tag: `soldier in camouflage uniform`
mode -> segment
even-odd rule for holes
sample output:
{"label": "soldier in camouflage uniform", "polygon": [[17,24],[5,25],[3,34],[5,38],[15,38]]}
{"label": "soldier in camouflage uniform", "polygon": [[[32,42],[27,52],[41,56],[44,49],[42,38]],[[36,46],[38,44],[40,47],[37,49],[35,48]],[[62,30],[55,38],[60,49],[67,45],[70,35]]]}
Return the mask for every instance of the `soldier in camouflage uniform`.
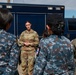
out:
{"label": "soldier in camouflage uniform", "polygon": [[48,22],[46,26],[48,30],[48,33],[51,35],[45,38],[42,38],[40,41],[39,45],[40,47],[40,51],[38,56],[37,56],[34,68],[33,75],[74,75],[74,71],[75,67],[73,66],[75,66],[74,59],[73,50],[73,46],[71,44],[70,40],[63,36],[62,37],[63,26],[57,23],[58,24],[54,24],[55,22],[54,23],[50,22]]}
{"label": "soldier in camouflage uniform", "polygon": [[74,57],[76,60],[76,39],[74,39],[70,42],[73,44],[74,48]]}
{"label": "soldier in camouflage uniform", "polygon": [[38,46],[39,40],[37,32],[32,29],[31,28],[31,23],[27,21],[25,24],[25,28],[26,26],[27,30],[23,31],[20,36],[18,44],[19,44],[20,47],[21,45],[21,65],[23,73],[23,75],[32,75],[34,63],[35,56],[36,48],[37,44]]}
{"label": "soldier in camouflage uniform", "polygon": [[18,62],[19,56],[20,51],[18,46],[16,42],[16,36],[15,36],[12,34],[6,32],[6,31],[10,26],[11,22],[13,18],[13,15],[6,9],[0,8],[0,75],[14,75],[17,69]]}
{"label": "soldier in camouflage uniform", "polygon": [[74,48],[74,53],[75,65],[75,75],[76,75],[76,39],[74,39],[70,42],[73,44]]}

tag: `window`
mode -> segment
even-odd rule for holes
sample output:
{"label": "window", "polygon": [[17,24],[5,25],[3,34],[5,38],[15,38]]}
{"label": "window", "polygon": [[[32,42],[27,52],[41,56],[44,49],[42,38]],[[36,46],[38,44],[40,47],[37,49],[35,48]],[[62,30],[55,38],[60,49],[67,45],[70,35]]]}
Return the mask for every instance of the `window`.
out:
{"label": "window", "polygon": [[76,30],[76,20],[72,20],[70,21],[69,19],[68,24],[69,31],[70,30]]}

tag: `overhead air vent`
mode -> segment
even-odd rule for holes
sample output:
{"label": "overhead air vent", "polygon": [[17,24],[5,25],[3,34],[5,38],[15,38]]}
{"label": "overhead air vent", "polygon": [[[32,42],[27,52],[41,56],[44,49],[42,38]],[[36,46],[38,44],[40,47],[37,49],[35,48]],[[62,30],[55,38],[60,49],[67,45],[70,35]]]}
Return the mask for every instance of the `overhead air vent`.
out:
{"label": "overhead air vent", "polygon": [[56,10],[61,10],[61,8],[60,7],[56,7]]}
{"label": "overhead air vent", "polygon": [[11,9],[13,7],[10,5],[6,5],[6,9],[7,8]]}
{"label": "overhead air vent", "polygon": [[53,10],[53,7],[48,7],[48,10]]}

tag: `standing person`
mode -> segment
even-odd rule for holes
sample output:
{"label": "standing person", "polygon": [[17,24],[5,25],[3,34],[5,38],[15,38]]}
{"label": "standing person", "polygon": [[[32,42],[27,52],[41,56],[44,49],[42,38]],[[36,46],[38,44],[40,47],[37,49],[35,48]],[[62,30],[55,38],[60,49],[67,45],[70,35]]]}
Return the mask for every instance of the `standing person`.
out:
{"label": "standing person", "polygon": [[19,46],[21,46],[21,68],[22,66],[23,75],[32,75],[34,64],[35,54],[36,50],[36,46],[37,46],[39,42],[39,38],[37,32],[32,29],[31,28],[31,24],[28,20],[25,24],[25,26],[27,30],[23,31],[20,36],[19,40],[18,44],[19,42]]}
{"label": "standing person", "polygon": [[[47,30],[48,29],[44,30],[40,41],[44,39],[49,36],[49,34]],[[39,44],[36,51],[36,54],[35,57],[36,55],[35,59],[38,55],[40,50]]]}
{"label": "standing person", "polygon": [[49,34],[47,30],[48,29],[44,30],[43,34],[42,35],[43,38],[45,38],[49,36]]}
{"label": "standing person", "polygon": [[75,75],[76,73],[76,38],[72,40],[71,43],[73,44],[74,48],[74,53],[75,65]]}
{"label": "standing person", "polygon": [[40,51],[38,57],[36,59],[34,68],[33,75],[74,75],[74,59],[73,50],[70,40],[63,36],[62,37],[63,28],[63,24],[62,26],[60,21],[60,23],[56,22],[54,22],[48,21],[47,25],[46,26],[48,30],[48,33],[51,35],[45,38],[40,40],[39,47],[40,45]]}
{"label": "standing person", "polygon": [[14,35],[7,32],[6,33],[6,29],[7,31],[10,26],[13,19],[13,16],[9,10],[2,8],[0,8],[0,75],[14,75],[14,74],[17,69],[18,61],[19,57],[19,53],[20,51],[18,46],[16,42],[16,36],[14,36]]}
{"label": "standing person", "polygon": [[74,48],[74,57],[76,60],[76,39],[74,39],[70,42],[73,44]]}

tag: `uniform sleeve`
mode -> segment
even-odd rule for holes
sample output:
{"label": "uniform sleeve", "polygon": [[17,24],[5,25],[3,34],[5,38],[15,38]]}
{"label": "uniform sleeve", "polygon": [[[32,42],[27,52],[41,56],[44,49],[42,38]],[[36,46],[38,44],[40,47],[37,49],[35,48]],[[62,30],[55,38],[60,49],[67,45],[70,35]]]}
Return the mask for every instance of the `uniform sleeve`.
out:
{"label": "uniform sleeve", "polygon": [[10,55],[9,62],[3,74],[1,75],[14,75],[14,73],[16,70],[18,65],[19,55],[20,54],[20,50],[16,42],[17,41],[15,41],[12,46],[10,51]]}
{"label": "uniform sleeve", "polygon": [[71,42],[74,47],[74,57],[76,60],[76,39],[75,39],[71,41]]}
{"label": "uniform sleeve", "polygon": [[36,59],[34,68],[33,73],[33,75],[43,75],[43,72],[45,68],[47,60],[47,50],[46,49],[48,48],[44,47],[44,43],[40,43],[43,45],[40,47],[40,51],[38,57]]}
{"label": "uniform sleeve", "polygon": [[23,38],[24,34],[24,32],[22,32],[18,40],[18,44],[19,46],[23,46],[24,44]]}
{"label": "uniform sleeve", "polygon": [[74,48],[72,46],[70,51],[67,52],[69,53],[65,52],[68,54],[67,57],[67,61],[69,74],[73,74],[74,75],[75,67],[74,54],[73,50]]}
{"label": "uniform sleeve", "polygon": [[76,46],[76,39],[72,40],[71,42],[75,48]]}
{"label": "uniform sleeve", "polygon": [[34,35],[34,41],[29,45],[33,46],[37,46],[39,43],[39,37],[37,33],[37,31]]}

